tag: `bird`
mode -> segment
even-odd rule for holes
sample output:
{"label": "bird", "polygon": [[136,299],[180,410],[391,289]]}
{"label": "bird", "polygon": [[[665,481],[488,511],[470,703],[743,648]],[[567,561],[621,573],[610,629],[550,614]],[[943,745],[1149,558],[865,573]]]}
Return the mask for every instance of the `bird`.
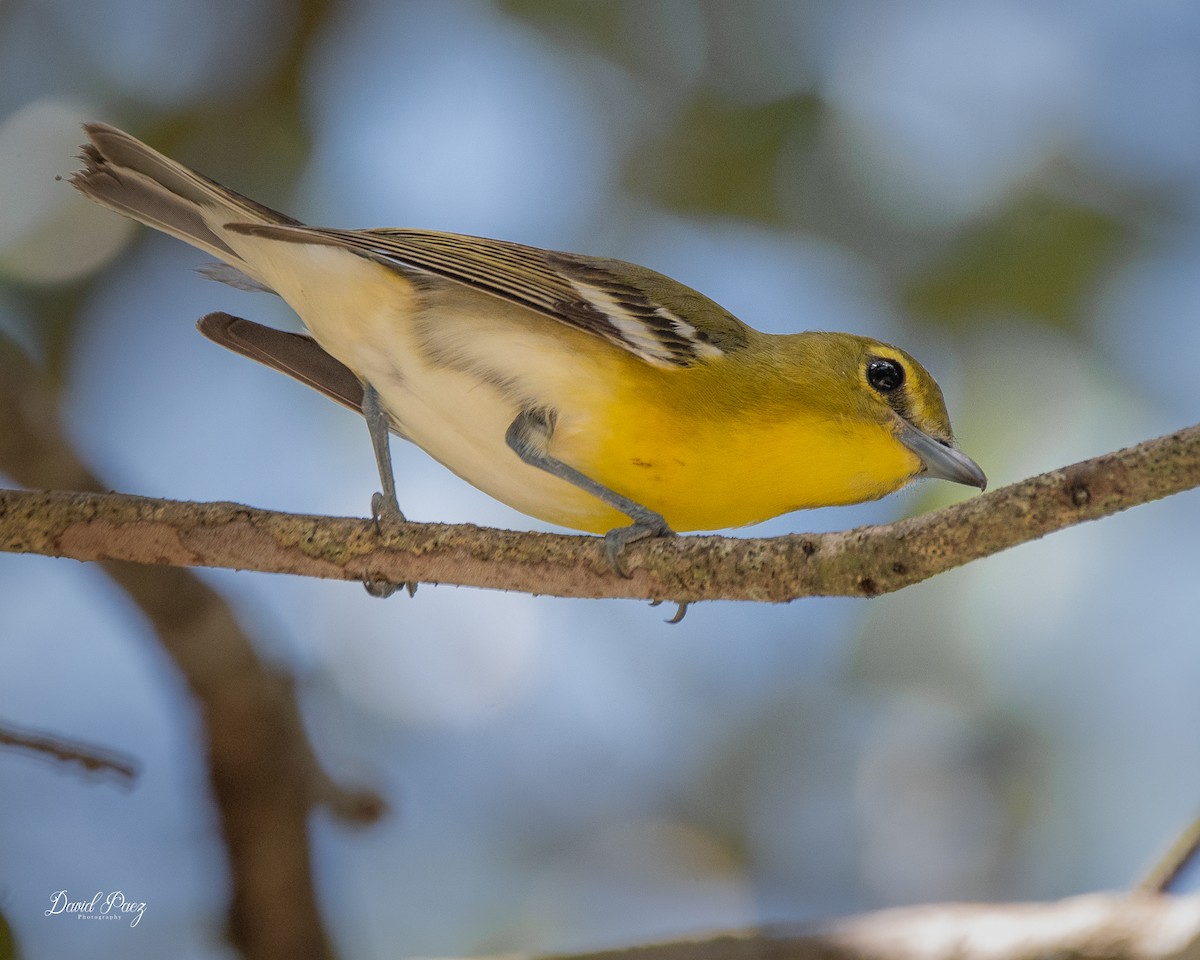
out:
{"label": "bird", "polygon": [[[365,416],[383,488],[371,498],[376,522],[402,521],[390,455],[389,434],[411,441],[465,481],[522,513],[558,526],[603,535],[611,567],[625,576],[624,549],[641,539],[743,527],[798,510],[880,499],[923,475],[986,489],[984,471],[957,448],[941,388],[911,354],[871,337],[819,330],[777,334],[759,332],[698,291],[646,267],[609,258],[542,249],[518,243],[421,229],[339,229],[309,226],[232,191],[108,124],[88,123],[79,169],[68,179],[86,198],[184,241],[218,259],[201,272],[239,288],[274,292],[297,313],[307,333],[291,333],[220,313],[201,320],[200,331],[216,342],[304,382]],[[389,585],[368,583],[369,591],[386,596]]]}

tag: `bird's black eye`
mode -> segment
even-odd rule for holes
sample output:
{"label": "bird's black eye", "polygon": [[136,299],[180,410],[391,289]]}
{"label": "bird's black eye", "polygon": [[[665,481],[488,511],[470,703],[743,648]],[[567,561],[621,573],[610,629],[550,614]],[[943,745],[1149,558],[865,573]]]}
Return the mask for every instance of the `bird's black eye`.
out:
{"label": "bird's black eye", "polygon": [[897,390],[905,382],[905,368],[898,362],[890,359],[880,358],[873,358],[868,363],[866,369],[866,378],[869,385],[880,393],[887,394]]}

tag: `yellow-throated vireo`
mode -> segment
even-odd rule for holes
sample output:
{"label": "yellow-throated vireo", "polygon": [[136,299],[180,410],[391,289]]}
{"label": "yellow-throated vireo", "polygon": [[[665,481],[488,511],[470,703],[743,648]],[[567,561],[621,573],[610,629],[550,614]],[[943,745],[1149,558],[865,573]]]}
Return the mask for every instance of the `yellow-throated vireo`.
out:
{"label": "yellow-throated vireo", "polygon": [[750,328],[713,301],[656,271],[620,261],[545,250],[508,242],[413,229],[344,230],[310,227],[226,189],[107,124],[90,124],[74,186],[107,207],[201,248],[223,261],[205,272],[239,287],[274,291],[297,311],[311,338],[216,313],[201,321],[201,331],[218,343],[282,371],[363,413],[370,429],[384,491],[372,500],[376,518],[403,519],[396,500],[388,444],[388,430],[417,444],[464,480],[523,513],[569,528],[606,534],[609,559],[619,571],[623,546],[642,537],[749,525],[793,510],[877,499],[924,475],[985,488],[985,474],[956,448],[940,387],[907,352],[867,337],[822,331],[773,336]]}

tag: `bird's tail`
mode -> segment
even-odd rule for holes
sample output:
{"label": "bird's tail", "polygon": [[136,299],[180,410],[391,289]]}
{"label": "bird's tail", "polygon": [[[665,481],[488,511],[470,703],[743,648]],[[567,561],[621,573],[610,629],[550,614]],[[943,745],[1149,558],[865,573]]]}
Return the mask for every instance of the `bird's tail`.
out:
{"label": "bird's tail", "polygon": [[300,225],[298,221],[251,200],[166,157],[130,135],[105,124],[95,123],[83,126],[90,142],[82,147],[83,168],[70,176],[70,182],[87,197],[124,215],[191,244],[215,256],[260,285],[266,284],[226,241],[224,227],[230,223]]}

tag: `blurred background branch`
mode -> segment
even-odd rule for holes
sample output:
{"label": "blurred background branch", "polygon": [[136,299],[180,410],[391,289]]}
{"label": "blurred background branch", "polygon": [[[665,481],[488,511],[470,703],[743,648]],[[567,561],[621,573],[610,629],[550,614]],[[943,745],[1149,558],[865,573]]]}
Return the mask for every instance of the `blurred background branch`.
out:
{"label": "blurred background branch", "polygon": [[[247,960],[271,960],[282,957],[317,960],[332,957],[315,898],[311,874],[308,819],[314,807],[323,803],[346,819],[375,820],[383,811],[382,801],[368,793],[338,788],[322,769],[311,748],[287,676],[262,662],[224,600],[188,571],[106,559],[100,566],[126,593],[152,625],[161,647],[182,675],[194,698],[200,722],[195,749],[203,754],[232,877],[228,936]],[[55,396],[30,362],[11,342],[0,342],[0,471],[33,488],[66,483],[91,492],[104,489],[61,432]]]}
{"label": "blurred background branch", "polygon": [[1176,897],[1099,893],[1050,903],[978,904],[954,903],[898,908],[810,926],[801,933],[743,933],[626,949],[557,956],[552,960],[1034,960],[1051,957],[1067,960],[1184,960],[1200,953],[1200,896]]}
{"label": "blurred background branch", "polygon": [[66,765],[78,767],[90,774],[107,774],[126,784],[136,779],[138,766],[136,759],[113,750],[52,734],[19,729],[0,722],[0,747],[30,752]]}

